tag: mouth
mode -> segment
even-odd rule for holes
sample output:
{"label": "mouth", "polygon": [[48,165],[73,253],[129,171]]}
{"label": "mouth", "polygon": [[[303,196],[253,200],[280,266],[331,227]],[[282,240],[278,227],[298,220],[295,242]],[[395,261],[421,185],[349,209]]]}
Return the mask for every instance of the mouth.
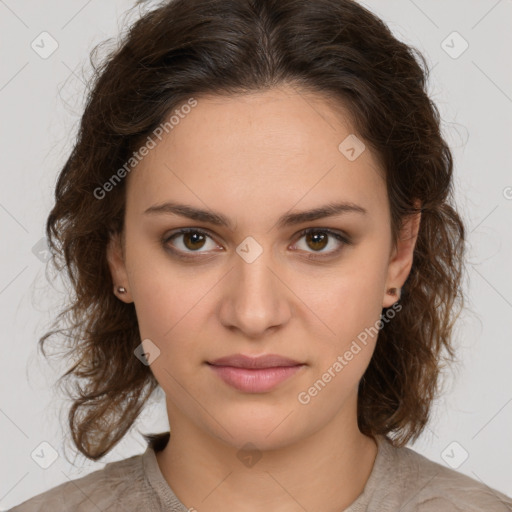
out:
{"label": "mouth", "polygon": [[223,357],[207,363],[216,366],[228,366],[238,368],[254,369],[297,366],[303,364],[303,363],[286,357],[274,354],[268,354],[257,356],[251,356],[240,354],[236,354],[224,357]]}
{"label": "mouth", "polygon": [[290,378],[306,366],[306,364],[281,356],[272,354],[253,357],[240,354],[236,354],[231,356],[223,357],[207,363],[214,372],[223,382],[239,391],[250,393],[262,393],[269,392],[283,382]]}

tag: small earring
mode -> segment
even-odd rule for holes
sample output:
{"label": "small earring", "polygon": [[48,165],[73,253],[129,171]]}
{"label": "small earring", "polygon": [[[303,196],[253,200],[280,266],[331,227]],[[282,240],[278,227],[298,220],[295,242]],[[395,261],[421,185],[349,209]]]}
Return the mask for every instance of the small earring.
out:
{"label": "small earring", "polygon": [[387,294],[393,296],[398,296],[398,300],[400,300],[401,294],[401,289],[393,288],[391,288],[387,290]]}
{"label": "small earring", "polygon": [[127,293],[127,290],[123,287],[121,286],[117,288],[117,291],[121,294]]}

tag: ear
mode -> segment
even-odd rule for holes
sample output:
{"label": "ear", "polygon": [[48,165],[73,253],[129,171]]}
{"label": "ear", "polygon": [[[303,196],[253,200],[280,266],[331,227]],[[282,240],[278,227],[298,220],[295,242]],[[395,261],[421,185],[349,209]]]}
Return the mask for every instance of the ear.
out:
{"label": "ear", "polygon": [[[419,231],[421,216],[421,211],[405,218],[397,243],[397,247],[393,249],[388,266],[388,273],[383,298],[383,307],[391,307],[400,297],[399,289],[402,288],[410,272],[413,262],[413,255]],[[388,293],[389,289],[397,288],[397,293]],[[418,209],[422,204],[418,201],[415,201],[415,205]]]}
{"label": "ear", "polygon": [[[128,277],[126,269],[123,247],[123,242],[121,234],[117,233],[112,235],[107,245],[106,254],[108,264],[114,285],[114,294],[121,300],[126,303],[134,302],[133,301],[128,283]],[[122,287],[126,290],[125,294],[118,291],[118,287]]]}

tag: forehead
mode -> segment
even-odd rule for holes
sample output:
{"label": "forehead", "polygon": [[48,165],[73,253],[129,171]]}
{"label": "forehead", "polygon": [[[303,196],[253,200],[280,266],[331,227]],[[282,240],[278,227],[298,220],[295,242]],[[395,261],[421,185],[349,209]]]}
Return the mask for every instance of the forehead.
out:
{"label": "forehead", "polygon": [[[367,147],[356,159],[347,157],[346,148],[358,143],[349,116],[340,103],[334,106],[332,100],[292,88],[281,87],[267,91],[235,96],[212,96],[196,97],[196,106],[177,113],[172,127],[139,163],[129,176],[127,209],[140,213],[153,204],[170,200],[211,207],[229,213],[230,208],[238,215],[244,211],[253,215],[263,215],[263,210],[272,209],[282,211],[293,207],[310,208],[329,202],[341,200],[363,203],[368,210],[386,207],[386,193],[383,172],[374,156]],[[359,152],[362,146],[354,148]]]}

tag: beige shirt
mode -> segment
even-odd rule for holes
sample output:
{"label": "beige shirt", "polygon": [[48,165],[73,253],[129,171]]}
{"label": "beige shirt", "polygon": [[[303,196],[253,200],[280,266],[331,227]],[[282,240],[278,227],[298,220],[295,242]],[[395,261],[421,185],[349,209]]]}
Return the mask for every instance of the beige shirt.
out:
{"label": "beige shirt", "polygon": [[[512,511],[512,499],[480,482],[433,461],[406,447],[395,448],[385,436],[377,436],[378,452],[371,474],[362,493],[344,512],[501,512]],[[104,468],[72,481],[66,482],[36,496],[11,509],[11,512],[117,512],[146,511],[187,512],[189,508],[180,502],[163,476],[156,460],[155,451],[164,448],[170,433],[162,433],[158,441],[149,444],[144,453],[119,461],[108,463]],[[225,510],[233,510],[232,506],[227,505]],[[190,503],[190,511],[197,510]]]}

